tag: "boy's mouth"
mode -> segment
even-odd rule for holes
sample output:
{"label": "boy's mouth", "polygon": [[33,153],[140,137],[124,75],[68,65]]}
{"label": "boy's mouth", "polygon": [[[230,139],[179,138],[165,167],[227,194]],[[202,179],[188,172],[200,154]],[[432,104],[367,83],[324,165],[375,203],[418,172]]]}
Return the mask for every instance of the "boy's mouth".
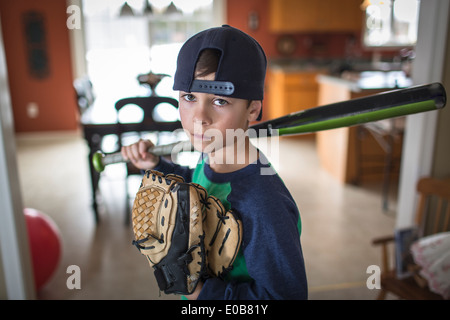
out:
{"label": "boy's mouth", "polygon": [[212,138],[208,136],[206,136],[203,134],[192,134],[192,135],[194,139],[194,140],[207,141],[212,141]]}

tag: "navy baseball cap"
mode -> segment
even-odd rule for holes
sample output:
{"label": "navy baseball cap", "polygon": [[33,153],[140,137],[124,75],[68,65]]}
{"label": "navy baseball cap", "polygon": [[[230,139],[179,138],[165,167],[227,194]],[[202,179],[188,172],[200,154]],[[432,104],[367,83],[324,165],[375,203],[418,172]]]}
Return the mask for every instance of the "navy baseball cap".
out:
{"label": "navy baseball cap", "polygon": [[[188,92],[195,92],[210,93],[218,95],[250,100],[263,100],[264,92],[264,84],[266,72],[267,62],[266,56],[260,44],[253,38],[242,31],[228,25],[208,29],[200,32],[188,39],[180,50],[177,61],[177,68],[174,79],[174,84],[173,89]],[[205,49],[218,49],[221,53],[220,58],[214,81],[198,80],[194,79],[195,75],[195,67],[200,54]]]}

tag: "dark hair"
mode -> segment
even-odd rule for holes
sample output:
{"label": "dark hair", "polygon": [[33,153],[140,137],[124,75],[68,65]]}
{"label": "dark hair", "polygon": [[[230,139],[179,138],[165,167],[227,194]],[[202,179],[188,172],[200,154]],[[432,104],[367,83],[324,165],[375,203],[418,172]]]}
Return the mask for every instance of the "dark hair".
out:
{"label": "dark hair", "polygon": [[[203,77],[216,72],[218,68],[218,65],[220,60],[221,52],[216,49],[204,49],[200,54],[198,60],[196,64],[195,73],[195,77]],[[249,108],[252,100],[248,100],[247,108]]]}
{"label": "dark hair", "polygon": [[221,52],[216,49],[204,49],[200,54],[196,65],[195,72],[195,77],[203,77],[216,72],[218,68],[218,65],[220,60]]}

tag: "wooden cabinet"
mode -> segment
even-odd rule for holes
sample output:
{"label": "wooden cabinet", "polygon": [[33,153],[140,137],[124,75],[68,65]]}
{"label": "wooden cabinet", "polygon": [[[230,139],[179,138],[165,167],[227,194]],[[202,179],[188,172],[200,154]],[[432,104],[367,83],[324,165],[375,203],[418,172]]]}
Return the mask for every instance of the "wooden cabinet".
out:
{"label": "wooden cabinet", "polygon": [[270,120],[290,113],[315,107],[318,105],[318,84],[316,79],[319,72],[304,72],[300,71],[294,72],[289,72],[277,69],[269,71],[269,84],[268,88],[269,92],[269,110],[268,115]]}
{"label": "wooden cabinet", "polygon": [[325,32],[335,31],[336,32],[341,32],[345,31],[358,32],[362,30],[363,12],[360,7],[362,0],[321,0],[317,1],[309,0],[270,0],[270,30],[274,32],[297,32],[301,31],[314,32],[320,31]]}
{"label": "wooden cabinet", "polygon": [[[387,137],[376,134],[372,134],[362,126],[354,126],[316,132],[316,143],[319,160],[322,167],[339,181],[343,183],[348,183],[357,184],[369,181],[382,181],[386,178],[393,179],[398,179],[403,138],[401,134],[396,135],[393,139],[392,151],[390,155],[391,162],[389,176],[385,176],[386,172],[386,151],[379,143]],[[369,89],[356,92],[352,91],[345,85],[341,85],[325,81],[319,81],[319,85],[318,104],[323,105],[358,98],[379,93],[390,89]],[[401,119],[396,119],[401,123]]]}

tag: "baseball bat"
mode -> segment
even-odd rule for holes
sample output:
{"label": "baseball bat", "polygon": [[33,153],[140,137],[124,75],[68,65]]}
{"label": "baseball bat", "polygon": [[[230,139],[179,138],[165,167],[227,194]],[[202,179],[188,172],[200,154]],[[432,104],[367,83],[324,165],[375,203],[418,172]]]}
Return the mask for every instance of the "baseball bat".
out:
{"label": "baseball bat", "polygon": [[[368,96],[321,106],[292,113],[281,117],[256,124],[251,126],[252,132],[258,137],[263,131],[265,136],[272,136],[297,135],[344,127],[348,127],[365,123],[430,111],[441,109],[446,105],[446,92],[442,84],[437,82],[429,84],[388,91]],[[98,172],[102,172],[106,165],[125,161],[119,152],[106,155],[100,152],[95,153],[92,160],[94,167]],[[176,146],[179,151],[193,150],[189,141],[183,141],[149,148],[148,152],[158,155],[170,155]]]}

